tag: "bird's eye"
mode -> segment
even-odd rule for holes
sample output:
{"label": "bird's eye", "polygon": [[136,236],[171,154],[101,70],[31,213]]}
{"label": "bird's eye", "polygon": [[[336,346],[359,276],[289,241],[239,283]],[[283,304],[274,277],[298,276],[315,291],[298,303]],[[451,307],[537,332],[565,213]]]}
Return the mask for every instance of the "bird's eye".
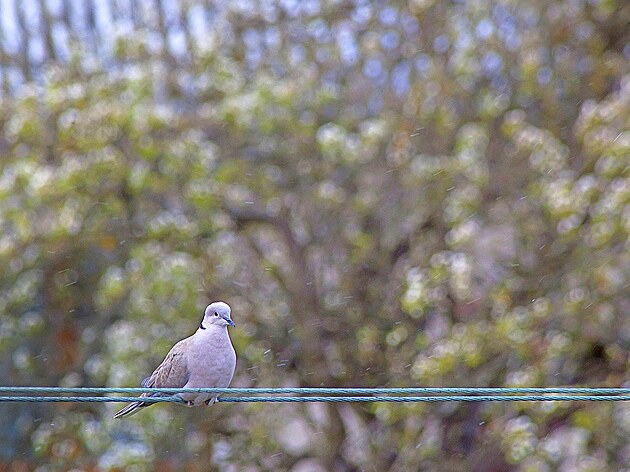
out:
{"label": "bird's eye", "polygon": [[220,315],[216,312],[214,312],[214,316],[217,317]]}

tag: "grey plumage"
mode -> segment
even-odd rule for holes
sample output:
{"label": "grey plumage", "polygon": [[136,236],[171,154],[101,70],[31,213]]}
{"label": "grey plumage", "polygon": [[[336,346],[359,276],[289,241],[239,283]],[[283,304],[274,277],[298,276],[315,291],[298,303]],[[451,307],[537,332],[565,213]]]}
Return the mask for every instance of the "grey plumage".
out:
{"label": "grey plumage", "polygon": [[[206,309],[198,330],[191,336],[176,343],[150,377],[143,380],[140,386],[151,388],[224,388],[228,386],[233,376],[236,363],[236,355],[230,340],[227,327],[235,325],[231,319],[231,309],[225,302],[213,302]],[[204,403],[208,405],[213,404],[218,396],[207,393],[186,393],[176,395],[186,401],[187,406],[198,406]],[[131,403],[117,413],[113,418],[119,418],[134,414],[141,409],[153,404],[139,401]],[[155,393],[143,393],[140,397],[149,397],[159,395]]]}

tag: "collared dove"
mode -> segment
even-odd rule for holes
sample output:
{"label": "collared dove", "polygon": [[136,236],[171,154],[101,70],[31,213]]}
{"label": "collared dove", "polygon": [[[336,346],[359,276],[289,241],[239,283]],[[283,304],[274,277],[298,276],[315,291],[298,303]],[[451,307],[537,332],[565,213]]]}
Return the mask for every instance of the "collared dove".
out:
{"label": "collared dove", "polygon": [[[169,352],[162,363],[156,368],[152,375],[141,382],[141,387],[166,388],[225,388],[229,385],[234,373],[236,362],[236,355],[227,330],[228,325],[235,326],[230,316],[231,310],[228,304],[219,301],[211,304],[205,309],[204,316],[197,331],[191,336],[178,342]],[[182,393],[175,395],[185,401],[187,406],[199,406],[203,403],[210,405],[216,401],[218,395],[207,393]],[[114,419],[134,414],[142,408],[154,404],[139,401],[131,403],[114,415]],[[141,397],[148,397],[160,395],[159,393],[143,393]]]}

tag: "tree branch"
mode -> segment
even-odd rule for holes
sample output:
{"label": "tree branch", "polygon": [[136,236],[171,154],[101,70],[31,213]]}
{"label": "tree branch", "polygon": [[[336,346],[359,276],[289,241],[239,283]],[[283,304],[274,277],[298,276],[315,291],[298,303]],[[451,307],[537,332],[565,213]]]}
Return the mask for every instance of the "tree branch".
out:
{"label": "tree branch", "polygon": [[223,203],[223,209],[240,228],[252,224],[259,224],[268,225],[280,233],[288,250],[287,257],[291,265],[291,270],[282,274],[283,279],[282,284],[287,290],[292,312],[299,322],[295,325],[301,344],[301,355],[299,360],[303,367],[302,372],[309,372],[309,377],[303,377],[305,383],[317,385],[322,382],[330,382],[328,372],[323,372],[318,366],[323,352],[321,324],[319,320],[320,306],[316,288],[315,279],[308,265],[305,249],[296,239],[287,220],[270,214],[258,208],[250,208],[236,207]]}

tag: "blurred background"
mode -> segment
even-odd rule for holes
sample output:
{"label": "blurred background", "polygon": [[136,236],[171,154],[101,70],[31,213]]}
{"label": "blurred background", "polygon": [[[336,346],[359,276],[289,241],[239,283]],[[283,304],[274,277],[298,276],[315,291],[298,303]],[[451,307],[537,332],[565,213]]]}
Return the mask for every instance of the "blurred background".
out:
{"label": "blurred background", "polygon": [[[174,342],[194,332],[209,300],[229,301],[237,327],[231,333],[239,357],[233,387],[626,386],[630,369],[630,3],[623,0],[514,1],[214,0],[0,0],[0,385],[85,386],[136,386],[162,359]],[[111,419],[119,404],[0,404],[0,471],[330,471],[582,471],[625,470],[630,460],[630,403],[405,404],[220,404],[205,410],[161,404],[123,421]]]}

